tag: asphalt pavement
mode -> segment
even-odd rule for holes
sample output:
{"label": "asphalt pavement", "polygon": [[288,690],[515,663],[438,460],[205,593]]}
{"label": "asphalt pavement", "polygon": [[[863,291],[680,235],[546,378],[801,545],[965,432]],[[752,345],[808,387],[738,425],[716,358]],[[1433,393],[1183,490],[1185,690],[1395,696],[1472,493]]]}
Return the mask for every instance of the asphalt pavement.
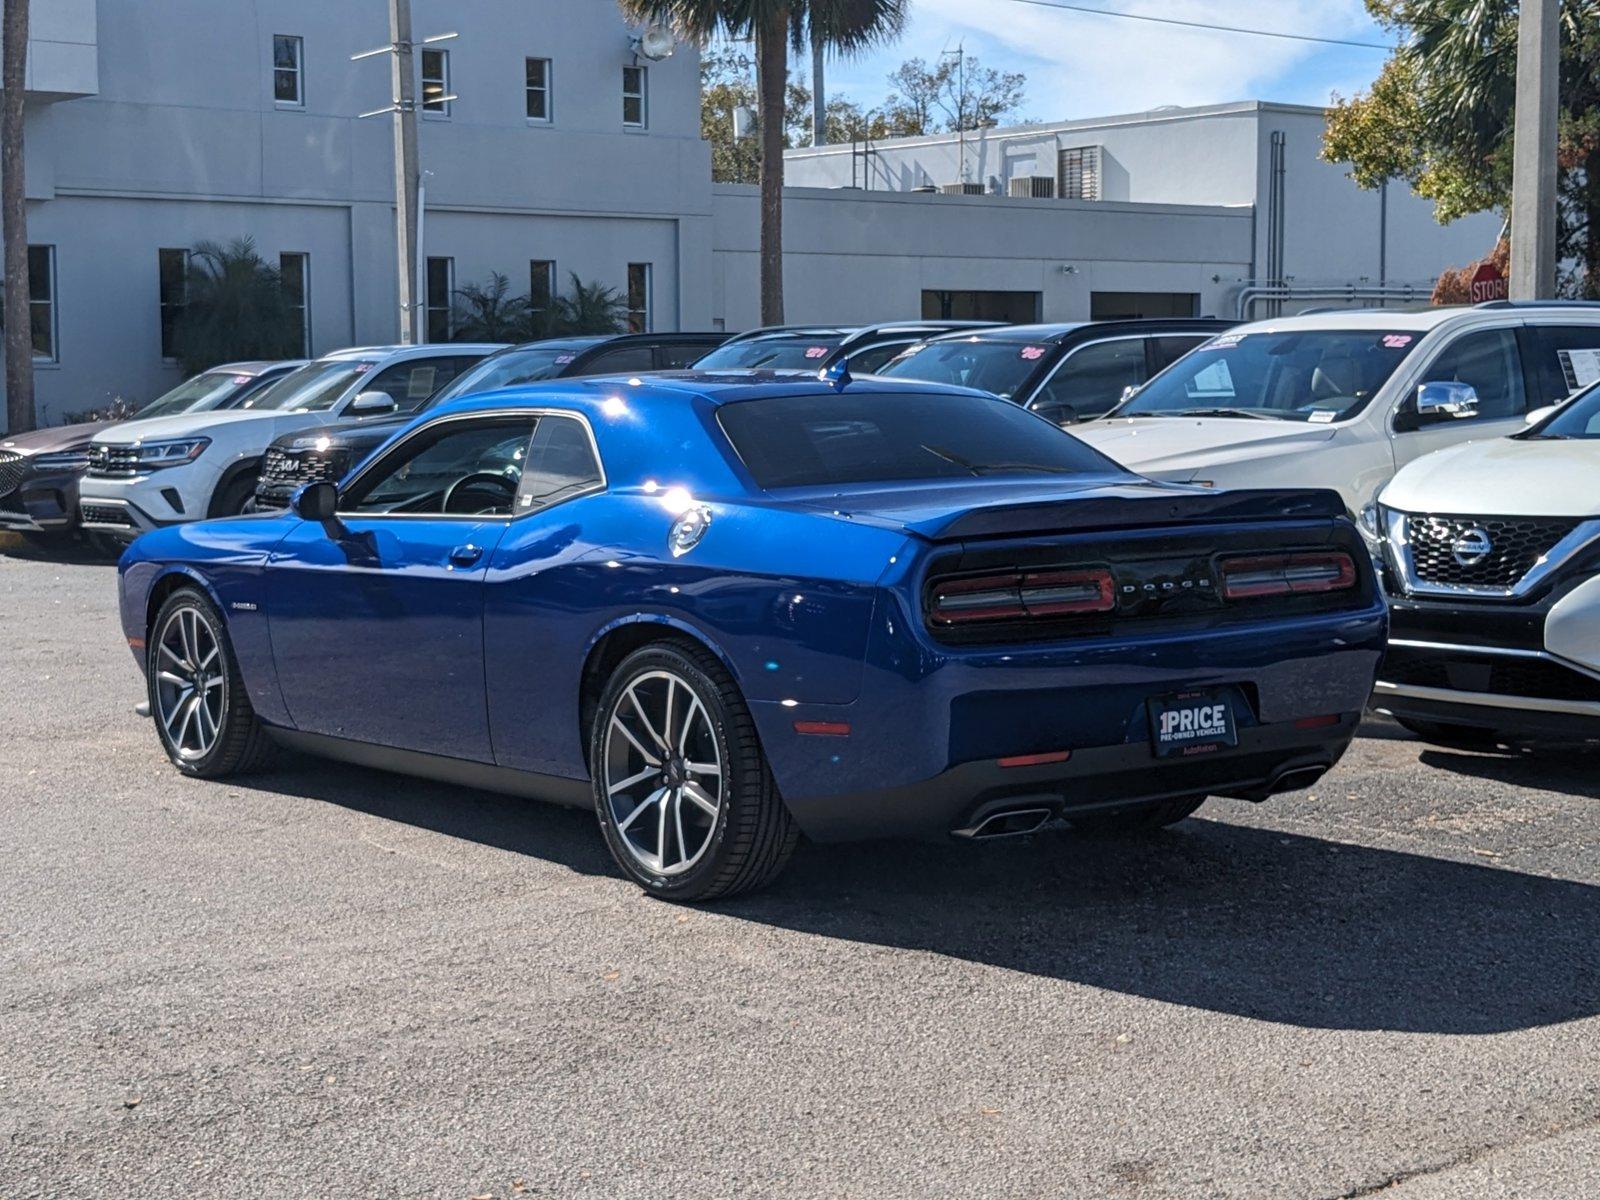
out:
{"label": "asphalt pavement", "polygon": [[179,778],[134,710],[143,686],[116,622],[113,566],[0,549],[0,1197],[739,1197],[1389,1198],[1571,1198],[1600,1196],[1600,757],[1487,755],[1428,748],[1386,721],[1368,722],[1342,765],[1313,790],[1258,805],[1219,800],[1152,840],[1087,840],[1063,831],[997,846],[922,843],[803,848],[774,889],[703,910],[651,902],[617,874],[588,815],[299,757],[227,785]]}

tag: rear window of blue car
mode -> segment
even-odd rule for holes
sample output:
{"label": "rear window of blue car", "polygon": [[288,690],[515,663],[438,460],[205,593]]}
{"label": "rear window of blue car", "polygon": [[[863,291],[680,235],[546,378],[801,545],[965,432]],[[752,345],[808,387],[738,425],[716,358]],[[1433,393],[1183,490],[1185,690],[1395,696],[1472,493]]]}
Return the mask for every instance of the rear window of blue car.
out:
{"label": "rear window of blue car", "polygon": [[762,489],[991,476],[1029,476],[1124,473],[1115,463],[1054,425],[1006,401],[987,397],[940,394],[870,393],[848,390],[834,394],[763,398],[727,404],[718,410],[718,420],[739,458]]}

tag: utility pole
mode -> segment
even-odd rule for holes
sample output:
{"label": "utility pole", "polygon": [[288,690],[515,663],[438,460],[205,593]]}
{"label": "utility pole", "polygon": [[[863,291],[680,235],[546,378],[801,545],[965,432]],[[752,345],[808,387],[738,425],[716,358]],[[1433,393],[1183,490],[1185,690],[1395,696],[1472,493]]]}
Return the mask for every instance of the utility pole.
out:
{"label": "utility pole", "polygon": [[1509,295],[1512,300],[1548,299],[1554,296],[1556,269],[1555,231],[1557,175],[1557,128],[1559,57],[1559,0],[1522,0],[1519,14],[1514,138]]}
{"label": "utility pole", "polygon": [[825,45],[813,21],[812,32],[813,116],[812,146],[824,146],[827,142],[826,125],[826,105],[824,71]]}
{"label": "utility pole", "polygon": [[956,50],[944,52],[943,57],[955,56],[957,77],[956,120],[958,136],[959,172],[959,182],[967,183],[969,173],[966,152],[966,80],[965,71],[966,59],[963,39]]}
{"label": "utility pole", "polygon": [[0,221],[3,225],[4,294],[3,305],[7,430],[14,434],[32,430],[36,423],[31,326],[26,194],[24,172],[25,75],[29,22],[29,0],[4,0],[0,74],[0,144]]}
{"label": "utility pole", "polygon": [[[420,171],[418,150],[415,54],[409,0],[389,0],[391,44],[351,56],[351,62],[384,54],[391,56],[392,104],[360,115],[361,119],[392,113],[393,119],[399,336],[403,344],[419,344],[423,339],[425,298],[419,284],[419,197]],[[424,38],[423,45],[456,38],[455,32]],[[457,98],[452,95],[440,97],[442,103]]]}

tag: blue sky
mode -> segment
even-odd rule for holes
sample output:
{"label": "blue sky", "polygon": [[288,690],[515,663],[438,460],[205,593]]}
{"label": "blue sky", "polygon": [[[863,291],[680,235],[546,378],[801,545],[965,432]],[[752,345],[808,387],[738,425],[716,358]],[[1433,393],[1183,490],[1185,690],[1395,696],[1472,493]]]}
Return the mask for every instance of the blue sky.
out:
{"label": "blue sky", "polygon": [[[1347,95],[1368,86],[1386,59],[1385,52],[1183,28],[1069,11],[1056,11],[1015,0],[911,0],[911,22],[902,40],[858,59],[831,63],[827,89],[869,107],[882,101],[886,90],[885,75],[907,57],[931,59],[961,43],[987,67],[1024,73],[1029,78],[1023,118],[1051,121],[1139,111],[1166,104],[1190,105],[1249,99],[1321,104],[1335,91]],[[1390,40],[1368,18],[1361,0],[1072,0],[1090,7],[1376,43]]]}

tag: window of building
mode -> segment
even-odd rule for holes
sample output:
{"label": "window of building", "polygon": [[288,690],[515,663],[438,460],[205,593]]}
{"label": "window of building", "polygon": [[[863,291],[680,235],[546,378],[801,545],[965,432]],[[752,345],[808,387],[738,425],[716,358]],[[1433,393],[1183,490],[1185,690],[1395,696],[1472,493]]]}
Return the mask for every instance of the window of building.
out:
{"label": "window of building", "polygon": [[552,260],[530,260],[529,304],[530,310],[536,320],[541,320],[550,315],[556,292],[556,263]]}
{"label": "window of building", "polygon": [[529,121],[547,123],[552,120],[551,89],[552,63],[550,59],[529,57],[525,61],[525,82],[526,116]]}
{"label": "window of building", "polygon": [[422,112],[447,117],[451,112],[450,95],[449,52],[441,49],[424,49],[420,52],[422,92]]}
{"label": "window of building", "polygon": [[58,333],[55,268],[55,247],[51,245],[30,245],[28,249],[29,305],[33,357],[36,362],[54,362],[58,360]]}
{"label": "window of building", "polygon": [[454,288],[454,260],[450,257],[428,257],[426,265],[426,333],[428,342],[445,342],[450,340],[452,332],[452,303]]}
{"label": "window of building", "polygon": [[1061,199],[1100,200],[1100,147],[1094,146],[1060,150],[1059,163],[1058,194]]}
{"label": "window of building", "polygon": [[651,294],[652,288],[652,263],[629,263],[627,278],[627,325],[630,332],[644,333],[652,330]]}
{"label": "window of building", "polygon": [[279,257],[279,266],[282,288],[289,306],[295,315],[296,326],[300,332],[299,354],[303,357],[311,358],[310,341],[309,287],[309,255],[304,252],[282,252]]}
{"label": "window of building", "polygon": [[275,35],[273,39],[273,81],[275,102],[280,106],[300,107],[304,106],[303,71],[302,67],[303,39],[297,36]]}
{"label": "window of building", "polygon": [[176,339],[177,327],[187,302],[187,277],[189,254],[187,249],[164,248],[158,250],[160,329],[160,348],[162,358],[172,360],[177,358]]}
{"label": "window of building", "polygon": [[626,127],[643,128],[647,126],[648,114],[647,69],[641,66],[623,66],[623,122]]}

